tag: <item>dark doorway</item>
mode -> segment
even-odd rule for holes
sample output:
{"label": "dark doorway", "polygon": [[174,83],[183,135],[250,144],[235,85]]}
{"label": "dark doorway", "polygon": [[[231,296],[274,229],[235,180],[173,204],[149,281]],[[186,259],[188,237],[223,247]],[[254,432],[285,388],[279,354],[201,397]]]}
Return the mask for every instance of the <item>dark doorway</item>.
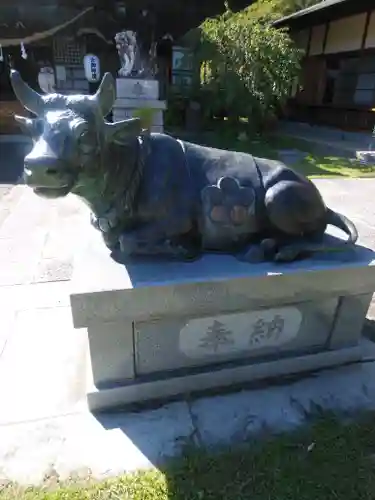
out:
{"label": "dark doorway", "polygon": [[322,100],[323,104],[332,104],[334,100],[336,85],[337,80],[339,73],[339,61],[334,59],[327,61],[326,72],[326,79],[325,88]]}

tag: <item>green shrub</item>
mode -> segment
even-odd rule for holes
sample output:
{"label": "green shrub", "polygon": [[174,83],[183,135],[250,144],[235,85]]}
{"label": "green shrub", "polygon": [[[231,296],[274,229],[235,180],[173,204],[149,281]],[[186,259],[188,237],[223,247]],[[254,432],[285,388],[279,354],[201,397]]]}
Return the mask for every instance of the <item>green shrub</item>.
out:
{"label": "green shrub", "polygon": [[156,112],[156,110],[151,108],[143,107],[145,108],[139,108],[133,112],[133,116],[136,117],[140,118],[141,124],[143,129],[150,129],[153,123],[154,116]]}
{"label": "green shrub", "polygon": [[215,18],[207,19],[193,35],[187,38],[194,47],[195,63],[201,68],[200,79],[194,89],[196,94],[204,95],[203,109],[212,116],[225,110],[229,118],[237,120],[241,117],[246,117],[250,126],[258,130],[270,116],[275,115],[284,104],[290,93],[292,83],[299,74],[302,51],[297,49],[285,30],[273,28],[270,22],[250,15],[249,10],[245,10],[239,13],[234,13],[227,9],[224,14]]}

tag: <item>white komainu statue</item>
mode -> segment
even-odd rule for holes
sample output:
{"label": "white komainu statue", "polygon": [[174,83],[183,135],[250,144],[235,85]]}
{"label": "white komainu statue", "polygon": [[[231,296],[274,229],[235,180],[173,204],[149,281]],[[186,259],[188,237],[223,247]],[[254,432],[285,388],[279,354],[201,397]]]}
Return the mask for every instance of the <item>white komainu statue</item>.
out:
{"label": "white komainu statue", "polygon": [[[118,73],[120,77],[126,77],[130,75],[135,69],[138,73],[141,68],[136,68],[136,60],[139,59],[139,50],[137,46],[137,37],[135,32],[128,30],[116,34],[115,37],[116,46],[120,60],[121,67]],[[137,61],[139,66],[139,61]]]}

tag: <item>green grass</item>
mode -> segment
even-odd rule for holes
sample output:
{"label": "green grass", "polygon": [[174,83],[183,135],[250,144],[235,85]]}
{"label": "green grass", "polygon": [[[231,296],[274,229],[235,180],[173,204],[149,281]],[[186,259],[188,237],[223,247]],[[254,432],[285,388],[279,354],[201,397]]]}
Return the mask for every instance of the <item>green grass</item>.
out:
{"label": "green grass", "polygon": [[73,485],[51,489],[31,489],[22,491],[10,485],[0,493],[0,500],[251,500],[375,500],[375,418],[369,417],[345,426],[329,416],[325,416],[316,421],[311,427],[291,434],[285,434],[250,444],[236,450],[227,450],[218,454],[189,454],[181,461],[170,466],[166,470],[128,475],[116,480],[83,486]]}
{"label": "green grass", "polygon": [[229,148],[235,150],[245,150],[256,156],[261,156],[275,159],[279,159],[278,150],[287,149],[295,149],[307,153],[304,159],[290,166],[296,170],[311,178],[344,177],[371,177],[375,176],[375,167],[364,165],[357,161],[353,162],[347,158],[335,156],[327,156],[317,153],[313,145],[306,141],[285,137],[271,137],[267,139],[260,139],[256,141],[250,141],[241,148],[241,144],[238,140]]}
{"label": "green grass", "polygon": [[242,141],[238,139],[239,131],[234,132],[224,128],[202,134],[192,139],[203,145],[225,149],[250,153],[255,156],[264,157],[274,159],[280,159],[278,151],[284,149],[295,149],[306,153],[306,157],[297,163],[289,166],[311,178],[358,177],[371,177],[375,176],[375,167],[363,165],[358,162],[353,162],[346,158],[334,156],[326,156],[319,153],[319,148],[310,142],[285,136],[278,136],[258,137],[254,139],[247,139]]}
{"label": "green grass", "polygon": [[354,163],[345,158],[330,156],[321,156],[312,154],[308,154],[306,158],[292,167],[310,178],[316,178],[349,177],[353,178],[364,177],[371,177],[375,176],[375,167],[363,165],[358,162]]}

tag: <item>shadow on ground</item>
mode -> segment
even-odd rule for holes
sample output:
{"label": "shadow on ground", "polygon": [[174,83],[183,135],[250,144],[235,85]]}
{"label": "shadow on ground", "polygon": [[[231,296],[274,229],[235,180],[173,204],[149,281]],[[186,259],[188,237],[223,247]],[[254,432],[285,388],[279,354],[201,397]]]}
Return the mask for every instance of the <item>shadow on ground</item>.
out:
{"label": "shadow on ground", "polygon": [[[319,498],[335,498],[341,500],[373,498],[374,469],[372,460],[375,441],[373,421],[369,416],[365,423],[344,427],[334,418],[318,418],[309,430],[301,430],[291,435],[286,434],[263,442],[255,442],[236,450],[229,450],[217,455],[198,454],[187,457],[176,467],[169,469],[166,474],[169,500],[191,500],[195,499],[210,500],[280,499],[296,500],[298,499],[311,500]],[[353,472],[353,462],[360,473],[361,481],[357,480]]]}
{"label": "shadow on ground", "polygon": [[52,473],[43,489],[30,489],[21,491],[10,484],[3,487],[0,498],[4,500],[118,500],[122,499],[143,500],[261,500],[269,499],[296,500],[336,499],[341,500],[373,500],[375,473],[374,463],[375,435],[374,417],[370,414],[358,416],[355,422],[344,423],[333,414],[316,412],[310,415],[309,425],[292,432],[272,436],[266,429],[261,439],[245,439],[242,446],[235,447],[227,446],[220,450],[210,450],[185,448],[184,458],[169,463],[159,470],[124,476],[118,479],[97,483],[88,479],[83,486],[72,478],[72,483],[65,488]]}
{"label": "shadow on ground", "polygon": [[24,155],[28,152],[29,147],[27,143],[11,143],[5,142],[0,144],[0,184],[6,184],[13,185],[18,183],[22,175]]}

